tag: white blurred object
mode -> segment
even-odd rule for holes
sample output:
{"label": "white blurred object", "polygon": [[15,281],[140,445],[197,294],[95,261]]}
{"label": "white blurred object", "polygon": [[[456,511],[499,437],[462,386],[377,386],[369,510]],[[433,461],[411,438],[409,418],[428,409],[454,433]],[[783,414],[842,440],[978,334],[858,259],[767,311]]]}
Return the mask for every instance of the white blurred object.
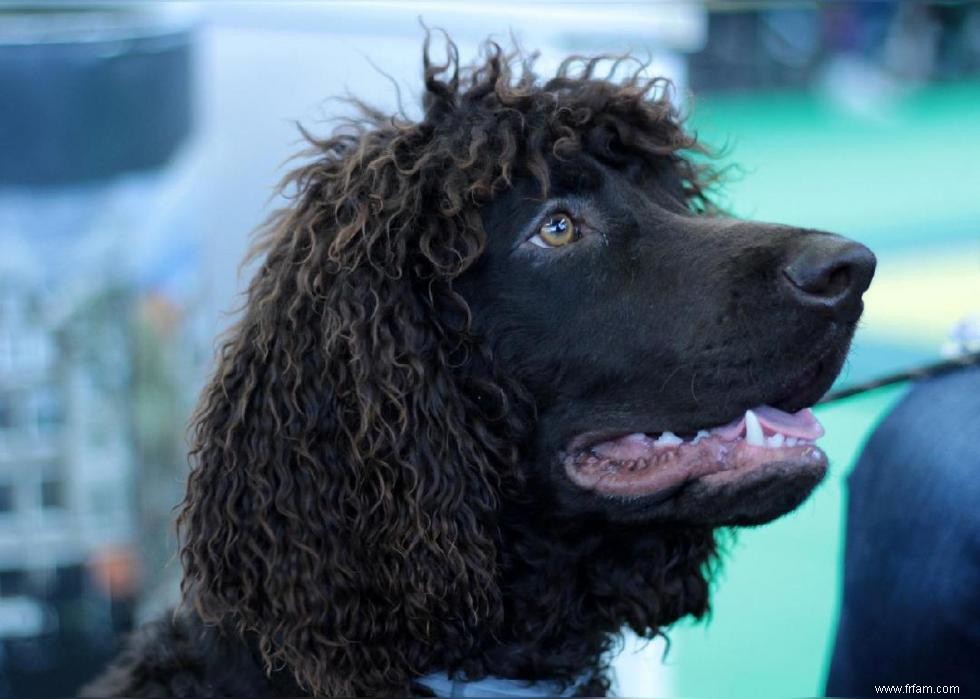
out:
{"label": "white blurred object", "polygon": [[681,0],[666,5],[654,2],[617,4],[599,2],[578,4],[508,0],[493,2],[407,2],[378,1],[321,3],[297,2],[227,2],[208,4],[203,7],[209,16],[227,26],[250,27],[260,26],[265,29],[320,31],[347,35],[382,36],[400,36],[419,31],[420,20],[430,27],[446,30],[455,41],[479,42],[492,35],[504,41],[512,31],[530,46],[552,45],[581,47],[590,51],[642,50],[647,47],[688,52],[703,49],[707,31],[706,11],[700,0]]}
{"label": "white blurred object", "polygon": [[948,339],[941,348],[941,355],[947,358],[954,358],[980,351],[980,313],[976,313],[963,318],[950,330]]}
{"label": "white blurred object", "polygon": [[611,696],[632,697],[657,697],[676,696],[671,668],[663,661],[667,643],[662,636],[649,641],[638,637],[635,633],[624,631],[622,649],[615,657],[612,663],[613,685],[611,689]]}
{"label": "white blurred object", "polygon": [[839,108],[853,115],[874,121],[883,121],[887,119],[894,104],[912,88],[900,81],[868,59],[854,54],[842,54],[831,58],[822,67],[818,81],[818,88],[825,99]]}
{"label": "white blurred object", "polygon": [[57,616],[53,609],[36,599],[28,596],[19,595],[0,599],[0,638],[6,639],[13,638],[32,638],[51,631],[57,624]]}

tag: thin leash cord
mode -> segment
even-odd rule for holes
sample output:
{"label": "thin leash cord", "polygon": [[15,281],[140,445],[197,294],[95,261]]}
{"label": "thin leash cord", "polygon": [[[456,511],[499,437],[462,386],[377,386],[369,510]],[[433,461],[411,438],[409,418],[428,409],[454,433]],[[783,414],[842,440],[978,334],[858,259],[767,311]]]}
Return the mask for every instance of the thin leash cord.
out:
{"label": "thin leash cord", "polygon": [[946,373],[957,369],[980,364],[980,351],[975,351],[952,358],[904,371],[892,374],[876,379],[840,389],[826,394],[817,404],[824,404],[837,401],[886,386],[913,380],[926,378]]}

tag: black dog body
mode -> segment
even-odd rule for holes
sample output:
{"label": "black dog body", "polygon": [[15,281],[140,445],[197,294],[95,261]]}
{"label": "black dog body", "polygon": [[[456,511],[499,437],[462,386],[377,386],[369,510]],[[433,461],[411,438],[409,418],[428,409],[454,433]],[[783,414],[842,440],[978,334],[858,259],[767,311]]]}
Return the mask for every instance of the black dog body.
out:
{"label": "black dog body", "polygon": [[[426,66],[426,119],[399,124],[368,110],[360,130],[313,143],[316,160],[293,175],[297,202],[272,222],[261,245],[266,259],[251,287],[245,316],[232,335],[195,419],[196,462],[182,516],[185,602],[174,616],[141,630],[113,666],[84,692],[92,696],[369,695],[423,692],[414,679],[440,669],[460,676],[579,682],[584,695],[608,690],[604,659],[624,626],[649,637],[683,616],[706,613],[717,526],[765,523],[800,504],[827,469],[805,410],[828,389],[845,358],[875,263],[866,248],[830,234],[725,218],[711,208],[696,141],[685,133],[666,97],[638,78],[617,85],[568,70],[542,85],[528,70],[516,77],[498,49],[462,79],[454,66]],[[753,408],[775,446],[752,445]]]}

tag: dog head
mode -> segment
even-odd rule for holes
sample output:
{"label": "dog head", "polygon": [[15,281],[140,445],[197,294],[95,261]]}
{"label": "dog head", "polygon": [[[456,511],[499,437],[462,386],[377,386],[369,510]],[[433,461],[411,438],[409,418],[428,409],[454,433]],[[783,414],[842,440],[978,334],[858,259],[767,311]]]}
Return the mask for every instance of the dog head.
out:
{"label": "dog head", "polygon": [[548,159],[547,190],[535,179],[520,181],[483,210],[488,250],[457,284],[471,306],[475,328],[490,342],[498,362],[532,391],[538,412],[528,464],[538,494],[552,496],[558,509],[577,513],[600,512],[616,520],[660,519],[710,525],[753,524],[768,521],[799,505],[825,473],[826,456],[813,442],[823,431],[809,409],[831,385],[845,358],[876,261],[865,247],[829,233],[707,215],[685,190],[690,170],[676,154],[663,155],[640,137],[654,131],[661,116],[641,101],[631,111],[610,116],[605,85],[581,86],[571,100],[595,100],[594,108],[613,123],[599,148],[584,148],[574,156]]}
{"label": "dog head", "polygon": [[310,161],[286,179],[294,202],[268,222],[256,251],[263,261],[249,288],[245,313],[228,337],[194,419],[194,467],[180,518],[185,592],[206,620],[232,622],[252,637],[270,667],[286,665],[304,689],[334,695],[406,692],[411,676],[478,647],[501,620],[501,504],[518,500],[565,518],[682,522],[703,531],[717,525],[766,521],[796,506],[822,476],[826,459],[811,442],[819,430],[806,410],[830,384],[846,352],[874,264],[866,249],[828,234],[727,219],[714,212],[706,190],[711,176],[696,140],[685,132],[659,81],[635,77],[616,83],[595,77],[595,62],[567,63],[547,82],[491,45],[485,62],[461,74],[452,46],[445,66],[425,61],[424,117],[418,122],[396,119],[362,106],[362,118],[326,139],[311,138]]}

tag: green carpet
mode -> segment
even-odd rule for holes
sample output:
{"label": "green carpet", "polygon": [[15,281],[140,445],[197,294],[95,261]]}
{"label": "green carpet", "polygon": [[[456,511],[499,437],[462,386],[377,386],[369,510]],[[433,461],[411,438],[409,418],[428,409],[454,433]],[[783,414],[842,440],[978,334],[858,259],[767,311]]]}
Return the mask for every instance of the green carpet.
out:
{"label": "green carpet", "polygon": [[772,524],[749,530],[738,530],[724,558],[722,573],[714,587],[712,616],[706,624],[683,623],[670,636],[674,644],[666,662],[673,675],[673,691],[680,697],[744,697],[748,698],[813,696],[821,694],[838,602],[845,481],[853,457],[880,416],[905,392],[900,387],[819,409],[818,414],[828,433],[821,443],[831,461],[830,473],[815,493],[798,511]]}

